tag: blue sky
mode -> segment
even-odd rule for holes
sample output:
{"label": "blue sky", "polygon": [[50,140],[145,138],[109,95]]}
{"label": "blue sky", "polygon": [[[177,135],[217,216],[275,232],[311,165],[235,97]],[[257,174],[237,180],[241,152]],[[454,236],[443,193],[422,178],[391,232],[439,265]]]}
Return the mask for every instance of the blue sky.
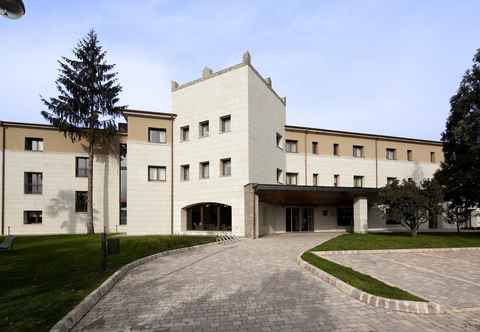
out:
{"label": "blue sky", "polygon": [[370,1],[184,1],[150,0],[141,1],[101,0],[89,1],[25,0],[27,15],[19,21],[0,19],[0,120],[42,122],[40,94],[48,97],[56,94],[54,84],[57,74],[57,59],[61,56],[70,56],[72,47],[91,27],[97,31],[103,46],[107,49],[109,62],[116,63],[123,88],[121,102],[135,108],[164,112],[170,112],[170,79],[180,83],[198,78],[204,65],[216,70],[240,62],[243,51],[250,50],[254,66],[265,76],[271,76],[275,90],[287,97],[287,124],[431,139],[439,139],[449,110],[449,99],[456,90],[462,75],[470,65],[475,49],[480,48],[479,27],[480,2],[476,0]]}

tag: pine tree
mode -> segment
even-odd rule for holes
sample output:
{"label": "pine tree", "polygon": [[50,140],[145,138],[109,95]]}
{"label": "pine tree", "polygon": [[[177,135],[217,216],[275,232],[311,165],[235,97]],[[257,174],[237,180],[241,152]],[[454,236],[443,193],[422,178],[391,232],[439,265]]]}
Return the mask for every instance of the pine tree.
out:
{"label": "pine tree", "polygon": [[58,62],[60,66],[58,79],[55,81],[59,96],[47,99],[42,97],[42,101],[47,107],[49,111],[41,111],[42,116],[61,131],[73,141],[86,140],[89,157],[88,174],[88,207],[89,219],[87,225],[87,230],[90,234],[94,233],[93,212],[93,167],[96,148],[106,144],[111,141],[117,132],[116,119],[126,107],[117,105],[122,88],[118,82],[117,73],[113,71],[115,65],[109,64],[105,61],[106,53],[100,45],[96,32],[92,29],[86,37],[82,38],[73,50],[74,59],[63,57]]}
{"label": "pine tree", "polygon": [[446,129],[442,134],[443,150],[445,158],[440,170],[436,176],[445,188],[445,197],[449,204],[449,208],[456,210],[468,207],[472,208],[480,205],[480,48],[473,58],[472,68],[466,71],[457,92],[450,100],[451,107],[450,114],[447,120]]}

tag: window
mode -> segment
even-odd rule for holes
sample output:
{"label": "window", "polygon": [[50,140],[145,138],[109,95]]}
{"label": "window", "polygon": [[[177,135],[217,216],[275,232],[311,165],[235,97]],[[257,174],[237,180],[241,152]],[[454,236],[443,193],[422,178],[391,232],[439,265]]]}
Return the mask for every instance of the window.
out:
{"label": "window", "polygon": [[231,206],[215,203],[204,203],[191,206],[186,209],[187,215],[187,223],[186,227],[188,231],[231,231],[232,227],[232,215]]}
{"label": "window", "polygon": [[411,150],[407,150],[407,160],[409,161],[413,161],[413,151]]}
{"label": "window", "polygon": [[430,152],[430,158],[432,163],[435,163],[436,161],[435,152]]}
{"label": "window", "polygon": [[76,157],[76,166],[75,171],[76,177],[88,177],[88,164],[89,158],[87,157]]}
{"label": "window", "polygon": [[323,210],[322,212],[323,216],[328,216],[328,210]]}
{"label": "window", "polygon": [[313,184],[314,186],[318,186],[318,175],[319,174],[315,173],[313,175]]}
{"label": "window", "polygon": [[42,192],[42,185],[43,179],[42,173],[27,172],[25,173],[24,174],[24,186],[25,184],[24,190],[25,194],[41,194]]}
{"label": "window", "polygon": [[166,143],[166,129],[160,128],[149,128],[148,131],[149,138],[149,142],[154,143]]}
{"label": "window", "polygon": [[387,177],[387,185],[391,185],[392,184],[396,181],[396,177]]}
{"label": "window", "polygon": [[220,164],[221,162],[221,176],[231,176],[231,159],[229,158],[224,158],[226,159],[221,159]]}
{"label": "window", "polygon": [[208,120],[199,123],[199,137],[208,137],[209,135],[209,122]]}
{"label": "window", "polygon": [[337,174],[335,174],[333,179],[333,183],[335,187],[338,187],[339,186],[339,182],[340,176]]}
{"label": "window", "polygon": [[363,146],[355,145],[353,147],[353,157],[359,158],[363,158],[364,155],[363,150]]}
{"label": "window", "polygon": [[180,140],[183,141],[188,141],[189,139],[189,126],[184,126],[180,128]]}
{"label": "window", "polygon": [[120,198],[119,225],[127,225],[127,144],[120,144]]}
{"label": "window", "polygon": [[88,208],[88,192],[86,191],[76,191],[75,202],[75,211],[78,212],[87,212]]}
{"label": "window", "polygon": [[181,165],[181,180],[184,181],[189,181],[189,172],[190,168],[188,164],[184,165]]}
{"label": "window", "polygon": [[282,183],[282,179],[283,175],[282,169],[278,169],[277,167],[276,178],[277,176],[277,183]]}
{"label": "window", "polygon": [[166,181],[166,167],[164,166],[148,166],[148,180],[151,181]]}
{"label": "window", "polygon": [[353,183],[354,181],[354,187],[363,187],[363,181],[364,177],[362,176],[354,176],[353,181],[354,179]]}
{"label": "window", "polygon": [[276,146],[280,148],[282,148],[282,135],[281,135],[278,133],[276,133]]}
{"label": "window", "polygon": [[389,160],[396,160],[396,149],[391,148],[387,148],[386,151],[386,159]]}
{"label": "window", "polygon": [[297,183],[298,173],[286,173],[286,184],[289,185],[297,185]]}
{"label": "window", "polygon": [[39,152],[43,151],[43,139],[41,138],[26,137],[25,140],[25,150],[30,151],[34,151]]}
{"label": "window", "polygon": [[200,169],[199,176],[200,174],[200,179],[208,179],[209,177],[209,162],[201,162],[200,165]]}
{"label": "window", "polygon": [[318,142],[312,142],[312,154],[318,154]]}
{"label": "window", "polygon": [[232,116],[228,115],[220,118],[220,129],[221,133],[226,133],[231,131],[231,117]]}
{"label": "window", "polygon": [[285,148],[286,152],[292,153],[296,153],[298,152],[297,147],[297,141],[295,140],[286,140],[285,144]]}
{"label": "window", "polygon": [[42,211],[24,211],[24,224],[42,224]]}
{"label": "window", "polygon": [[335,143],[333,145],[333,154],[334,156],[338,156],[339,154],[339,144]]}

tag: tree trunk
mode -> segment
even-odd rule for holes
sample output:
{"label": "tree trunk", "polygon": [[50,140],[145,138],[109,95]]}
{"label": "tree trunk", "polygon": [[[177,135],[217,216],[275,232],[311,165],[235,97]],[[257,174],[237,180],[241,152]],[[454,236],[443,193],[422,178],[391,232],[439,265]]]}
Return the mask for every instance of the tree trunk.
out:
{"label": "tree trunk", "polygon": [[412,228],[410,232],[411,237],[416,237],[418,233],[418,229],[415,227],[416,228]]}
{"label": "tree trunk", "polygon": [[460,223],[457,222],[456,224],[457,228],[457,233],[460,233]]}
{"label": "tree trunk", "polygon": [[88,234],[93,234],[95,233],[94,229],[93,208],[93,173],[94,151],[94,147],[92,143],[90,143],[89,148],[89,155],[88,178],[88,193],[87,198],[88,196],[87,205],[88,215],[87,230]]}

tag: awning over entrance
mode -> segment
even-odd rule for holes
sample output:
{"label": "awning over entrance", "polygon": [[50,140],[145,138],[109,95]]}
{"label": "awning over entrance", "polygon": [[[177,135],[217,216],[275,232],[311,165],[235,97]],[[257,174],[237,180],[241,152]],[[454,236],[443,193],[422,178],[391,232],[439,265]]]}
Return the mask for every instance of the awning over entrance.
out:
{"label": "awning over entrance", "polygon": [[372,188],[347,187],[319,186],[291,185],[284,185],[258,184],[254,186],[255,193],[258,194],[260,201],[285,205],[316,205],[321,203],[325,205],[342,204],[351,204],[354,198],[359,196],[366,197],[369,201],[373,201],[376,197],[378,193],[378,188]]}

